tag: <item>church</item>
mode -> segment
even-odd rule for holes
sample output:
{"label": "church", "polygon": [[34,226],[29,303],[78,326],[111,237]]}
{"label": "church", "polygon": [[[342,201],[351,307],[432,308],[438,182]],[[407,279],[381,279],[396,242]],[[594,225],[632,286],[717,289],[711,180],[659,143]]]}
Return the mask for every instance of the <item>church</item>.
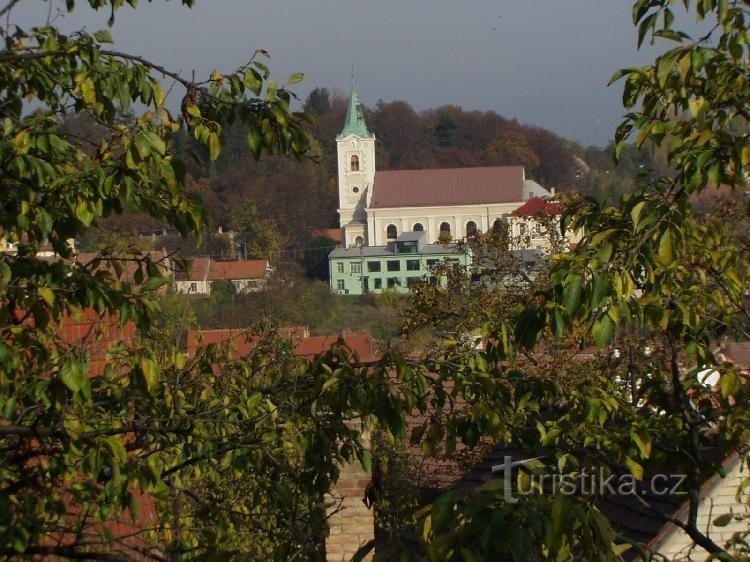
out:
{"label": "church", "polygon": [[426,240],[431,242],[460,239],[479,232],[487,232],[501,221],[509,219],[512,213],[529,200],[536,197],[545,199],[554,195],[537,183],[526,178],[523,166],[512,166],[376,171],[375,136],[368,129],[353,80],[351,94],[343,129],[337,137],[339,214],[346,247],[385,246],[404,233],[424,231]]}

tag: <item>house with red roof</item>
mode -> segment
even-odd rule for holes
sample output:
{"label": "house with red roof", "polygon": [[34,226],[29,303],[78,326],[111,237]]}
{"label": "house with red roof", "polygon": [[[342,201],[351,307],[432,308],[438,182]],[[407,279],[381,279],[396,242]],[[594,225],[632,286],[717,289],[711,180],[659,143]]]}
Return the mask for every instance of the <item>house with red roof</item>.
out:
{"label": "house with red roof", "polygon": [[190,295],[209,295],[211,291],[211,286],[215,281],[226,280],[231,281],[237,293],[242,293],[258,291],[264,287],[271,270],[268,260],[244,260],[222,261],[213,260],[209,257],[198,257],[189,260],[186,270],[176,270],[174,276],[174,283],[176,292]]}

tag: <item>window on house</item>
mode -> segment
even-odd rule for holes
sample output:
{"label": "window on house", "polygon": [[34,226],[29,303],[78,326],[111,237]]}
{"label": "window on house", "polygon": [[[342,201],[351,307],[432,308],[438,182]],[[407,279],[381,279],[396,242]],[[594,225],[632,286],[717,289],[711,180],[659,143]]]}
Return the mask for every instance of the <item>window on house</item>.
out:
{"label": "window on house", "polygon": [[439,236],[438,240],[441,242],[449,242],[452,238],[450,226],[448,222],[441,222],[439,229]]}
{"label": "window on house", "polygon": [[355,262],[354,262],[350,264],[350,272],[353,273],[361,273],[361,263]]}
{"label": "window on house", "polygon": [[396,239],[398,234],[396,225],[392,224],[387,225],[386,234],[386,238],[389,239]]}
{"label": "window on house", "polygon": [[400,279],[396,277],[392,277],[387,279],[387,287],[390,288],[394,288],[400,286]]}
{"label": "window on house", "polygon": [[424,231],[424,226],[420,223],[415,223],[412,230],[415,232],[420,232]]}
{"label": "window on house", "polygon": [[351,158],[351,171],[359,171],[359,159],[357,155],[352,155]]}
{"label": "window on house", "polygon": [[380,272],[381,270],[381,263],[378,261],[368,261],[367,264],[367,271],[371,273],[376,272]]}
{"label": "window on house", "polygon": [[344,273],[344,263],[342,262],[337,262],[337,272],[340,273]]}
{"label": "window on house", "polygon": [[355,239],[355,246],[358,247],[362,247],[364,244],[364,238],[361,236],[357,236]]}
{"label": "window on house", "polygon": [[468,221],[466,224],[466,235],[468,238],[472,238],[476,237],[477,233],[477,226],[475,222],[473,221]]}
{"label": "window on house", "polygon": [[438,259],[428,259],[426,262],[428,268],[431,267],[435,266],[439,261]]}
{"label": "window on house", "polygon": [[373,285],[374,289],[382,289],[382,279],[380,278],[374,278],[373,281]]}
{"label": "window on house", "polygon": [[519,226],[519,235],[523,236],[526,235],[527,231],[527,225],[524,223],[520,223]]}
{"label": "window on house", "polygon": [[197,282],[191,282],[188,291],[190,293],[196,293],[197,291]]}
{"label": "window on house", "polygon": [[390,271],[400,271],[400,261],[398,260],[389,260],[387,263],[387,270]]}
{"label": "window on house", "polygon": [[337,289],[340,290],[344,290],[345,288],[345,284],[344,280],[338,280],[337,283]]}
{"label": "window on house", "polygon": [[406,264],[407,268],[406,266],[407,271],[419,271],[420,269],[420,261],[418,260],[407,260]]}
{"label": "window on house", "polygon": [[420,279],[420,277],[408,277],[407,280],[407,287],[411,289]]}

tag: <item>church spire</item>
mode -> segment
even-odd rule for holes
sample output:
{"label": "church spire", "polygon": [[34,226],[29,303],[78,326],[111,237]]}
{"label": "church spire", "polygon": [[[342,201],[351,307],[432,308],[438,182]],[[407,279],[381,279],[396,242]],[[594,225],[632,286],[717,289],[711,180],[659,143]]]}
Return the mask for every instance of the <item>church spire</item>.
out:
{"label": "church spire", "polygon": [[356,90],[354,74],[352,71],[352,86],[350,100],[347,110],[344,127],[339,135],[339,138],[349,135],[355,135],[364,138],[368,138],[372,136],[367,128],[358,95]]}

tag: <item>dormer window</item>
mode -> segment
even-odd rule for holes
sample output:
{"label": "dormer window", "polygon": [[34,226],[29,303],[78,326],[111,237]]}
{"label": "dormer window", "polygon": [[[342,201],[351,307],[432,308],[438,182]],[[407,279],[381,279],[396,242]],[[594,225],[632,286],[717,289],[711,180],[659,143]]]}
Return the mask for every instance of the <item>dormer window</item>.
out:
{"label": "dormer window", "polygon": [[350,170],[353,171],[359,171],[359,159],[357,155],[352,155],[351,158],[351,163]]}

